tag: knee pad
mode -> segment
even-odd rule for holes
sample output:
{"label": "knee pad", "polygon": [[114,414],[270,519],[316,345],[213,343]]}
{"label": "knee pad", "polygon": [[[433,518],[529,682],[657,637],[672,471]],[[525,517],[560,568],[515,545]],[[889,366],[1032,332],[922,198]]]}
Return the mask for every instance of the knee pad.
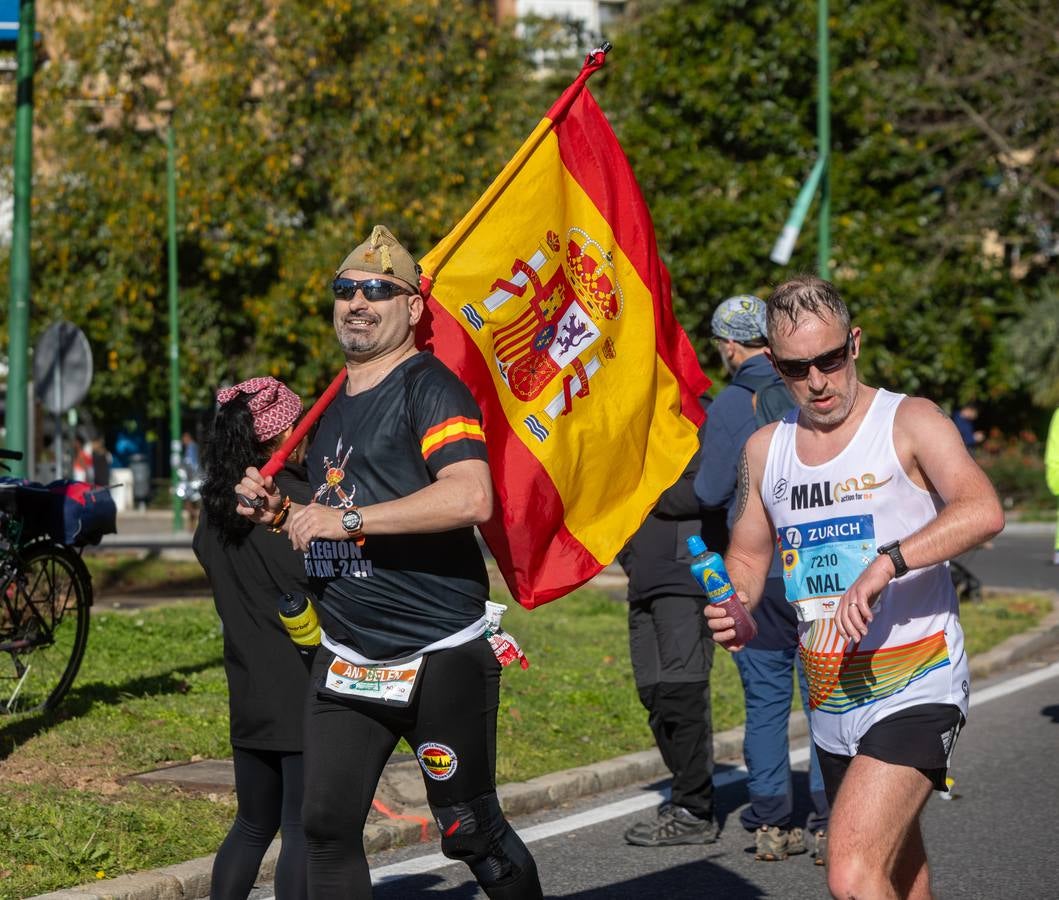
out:
{"label": "knee pad", "polygon": [[442,852],[447,857],[465,862],[489,897],[495,900],[528,900],[542,896],[534,860],[521,840],[510,827],[502,813],[495,791],[470,801],[432,809],[441,837]]}
{"label": "knee pad", "polygon": [[442,853],[448,858],[463,861],[472,867],[489,856],[492,841],[487,822],[482,821],[480,800],[463,803],[459,803],[446,807],[431,807],[441,838]]}

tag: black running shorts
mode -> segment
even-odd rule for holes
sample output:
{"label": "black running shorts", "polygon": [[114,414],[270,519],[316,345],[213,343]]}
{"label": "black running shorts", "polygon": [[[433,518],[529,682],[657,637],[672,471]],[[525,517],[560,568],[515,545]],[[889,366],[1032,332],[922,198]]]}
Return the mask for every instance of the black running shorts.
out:
{"label": "black running shorts", "polygon": [[[858,746],[857,755],[869,756],[890,764],[912,767],[923,773],[931,782],[935,790],[943,791],[953,748],[965,720],[959,708],[949,704],[923,704],[901,710],[875,723],[862,738]],[[853,757],[828,752],[817,746],[817,752],[829,802],[833,804],[843,777]]]}

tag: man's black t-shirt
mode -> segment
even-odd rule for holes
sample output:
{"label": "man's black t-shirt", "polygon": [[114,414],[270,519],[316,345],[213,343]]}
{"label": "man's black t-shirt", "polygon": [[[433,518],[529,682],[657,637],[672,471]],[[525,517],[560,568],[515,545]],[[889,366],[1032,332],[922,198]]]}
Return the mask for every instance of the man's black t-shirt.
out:
{"label": "man's black t-shirt", "polygon": [[[404,658],[475,623],[482,616],[488,595],[488,579],[483,559],[471,527],[438,533],[367,536],[362,547],[351,540],[315,540],[305,557],[306,569],[316,588],[325,634],[370,660],[387,661]],[[433,354],[419,353],[398,365],[379,385],[351,397],[342,392],[323,414],[306,460],[316,502],[339,508],[366,506],[407,496],[434,482],[441,468],[464,459],[487,459],[480,410],[466,387]]]}

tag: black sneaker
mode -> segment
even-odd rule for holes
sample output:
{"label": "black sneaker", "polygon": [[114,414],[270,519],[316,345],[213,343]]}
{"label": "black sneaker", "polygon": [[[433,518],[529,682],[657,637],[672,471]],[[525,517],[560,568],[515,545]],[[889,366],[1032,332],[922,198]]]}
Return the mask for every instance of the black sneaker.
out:
{"label": "black sneaker", "polygon": [[638,822],[625,831],[626,839],[631,834],[648,834],[652,832],[657,828],[658,820],[667,815],[673,807],[672,801],[666,800],[660,803],[656,809],[656,820],[651,820]]}
{"label": "black sneaker", "polygon": [[648,847],[713,843],[717,838],[717,824],[711,819],[700,819],[682,807],[670,805],[661,809],[656,821],[638,823],[629,828],[624,835],[625,840],[632,845]]}

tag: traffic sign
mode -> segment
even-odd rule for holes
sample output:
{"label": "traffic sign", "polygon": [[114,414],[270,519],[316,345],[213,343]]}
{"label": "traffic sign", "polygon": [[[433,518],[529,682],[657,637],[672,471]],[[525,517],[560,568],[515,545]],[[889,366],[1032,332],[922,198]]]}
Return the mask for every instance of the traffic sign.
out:
{"label": "traffic sign", "polygon": [[59,321],[48,328],[40,337],[34,350],[33,371],[37,399],[49,411],[56,414],[65,412],[80,403],[88,391],[93,375],[91,347],[85,334],[76,326],[69,322]]}
{"label": "traffic sign", "polygon": [[19,28],[19,0],[0,0],[0,46],[6,45],[13,46],[16,41]]}

